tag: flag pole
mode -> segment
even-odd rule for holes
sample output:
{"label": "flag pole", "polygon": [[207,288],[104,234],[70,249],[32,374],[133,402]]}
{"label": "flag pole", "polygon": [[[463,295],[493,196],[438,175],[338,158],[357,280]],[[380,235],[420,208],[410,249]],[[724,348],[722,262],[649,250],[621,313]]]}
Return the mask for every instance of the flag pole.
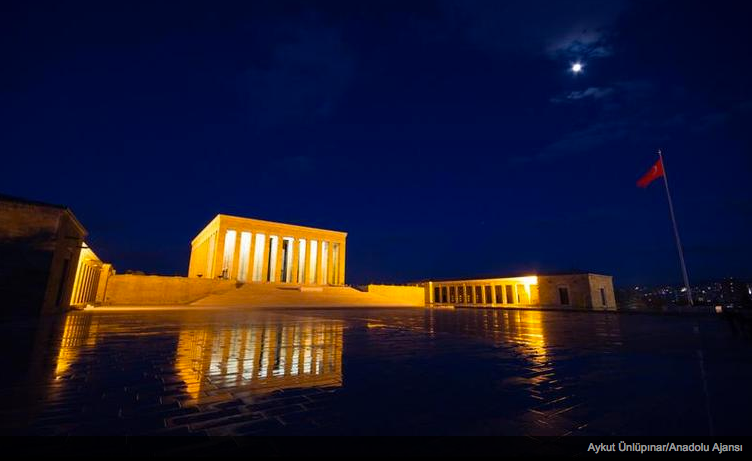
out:
{"label": "flag pole", "polygon": [[680,240],[677,223],[675,218],[673,206],[669,189],[665,164],[664,164],[661,150],[659,148],[658,153],[663,171],[663,177],[667,195],[670,214],[671,218],[678,251],[684,283],[686,290],[689,306],[693,306],[692,294],[684,258],[682,246]]}

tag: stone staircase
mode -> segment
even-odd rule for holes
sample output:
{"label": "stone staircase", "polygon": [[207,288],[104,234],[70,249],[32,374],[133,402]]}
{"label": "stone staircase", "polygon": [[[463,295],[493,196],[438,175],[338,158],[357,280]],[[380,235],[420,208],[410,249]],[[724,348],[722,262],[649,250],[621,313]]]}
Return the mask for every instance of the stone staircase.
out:
{"label": "stone staircase", "polygon": [[264,283],[259,284],[249,283],[222,293],[207,296],[190,304],[192,306],[241,307],[276,308],[280,307],[291,308],[353,307],[380,307],[415,306],[409,302],[373,293],[363,292],[350,287],[338,286],[319,286]]}

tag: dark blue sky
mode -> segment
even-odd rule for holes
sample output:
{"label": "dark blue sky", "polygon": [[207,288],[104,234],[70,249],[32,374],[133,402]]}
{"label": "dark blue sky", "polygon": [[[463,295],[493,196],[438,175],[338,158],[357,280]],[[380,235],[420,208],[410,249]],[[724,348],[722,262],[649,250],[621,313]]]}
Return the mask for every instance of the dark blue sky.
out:
{"label": "dark blue sky", "polygon": [[[616,284],[679,282],[678,264],[662,183],[638,190],[634,183],[654,161],[656,148],[663,148],[691,280],[728,276],[751,277],[752,171],[752,31],[743,2],[729,1],[522,1],[241,2],[233,6],[222,2],[4,2],[0,9],[2,68],[0,75],[0,149],[2,161],[0,193],[69,205],[90,232],[90,245],[120,271],[131,269],[167,274],[187,272],[191,238],[218,212],[348,231],[348,281],[354,283],[582,269],[614,275]],[[574,76],[568,67],[581,59],[585,72]]]}

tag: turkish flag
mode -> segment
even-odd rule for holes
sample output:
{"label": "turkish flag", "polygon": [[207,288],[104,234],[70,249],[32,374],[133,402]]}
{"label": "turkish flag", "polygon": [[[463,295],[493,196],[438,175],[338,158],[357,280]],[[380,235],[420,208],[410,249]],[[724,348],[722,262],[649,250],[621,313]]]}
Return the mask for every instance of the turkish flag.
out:
{"label": "turkish flag", "polygon": [[664,170],[661,158],[637,181],[637,186],[643,188],[647,187],[651,182],[663,176],[664,176]]}

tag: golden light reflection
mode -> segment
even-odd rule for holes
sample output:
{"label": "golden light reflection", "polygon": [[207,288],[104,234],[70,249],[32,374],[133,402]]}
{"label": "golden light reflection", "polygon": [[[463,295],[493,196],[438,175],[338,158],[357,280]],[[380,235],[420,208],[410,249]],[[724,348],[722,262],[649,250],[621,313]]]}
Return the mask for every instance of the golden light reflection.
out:
{"label": "golden light reflection", "polygon": [[548,347],[544,322],[544,312],[536,310],[518,309],[479,309],[465,311],[462,316],[456,315],[452,312],[446,312],[427,310],[427,322],[425,327],[437,332],[458,330],[462,333],[489,339],[500,345],[508,344],[516,348],[523,357],[538,365],[546,364],[549,360]]}
{"label": "golden light reflection", "polygon": [[98,328],[98,322],[94,321],[91,315],[71,313],[66,316],[61,340],[56,362],[55,374],[56,378],[65,375],[69,368],[78,358],[82,347],[87,346],[92,347],[96,345],[96,341]]}
{"label": "golden light reflection", "polygon": [[524,294],[521,298],[520,304],[538,304],[538,278],[536,275],[517,277],[502,280],[506,281],[511,281],[522,287]]}
{"label": "golden light reflection", "polygon": [[539,364],[543,364],[547,363],[547,348],[545,332],[543,325],[543,314],[541,311],[529,310],[524,311],[519,310],[515,311],[503,311],[504,321],[507,332],[507,340],[517,345],[524,354],[532,361]]}
{"label": "golden light reflection", "polygon": [[258,389],[269,391],[297,387],[327,386],[342,386],[342,361],[343,325],[339,322],[325,322],[310,320],[288,325],[284,324],[270,323],[231,329],[214,330],[210,329],[186,329],[180,331],[175,366],[178,374],[186,384],[186,391],[192,398],[200,400],[209,391],[224,387]]}

